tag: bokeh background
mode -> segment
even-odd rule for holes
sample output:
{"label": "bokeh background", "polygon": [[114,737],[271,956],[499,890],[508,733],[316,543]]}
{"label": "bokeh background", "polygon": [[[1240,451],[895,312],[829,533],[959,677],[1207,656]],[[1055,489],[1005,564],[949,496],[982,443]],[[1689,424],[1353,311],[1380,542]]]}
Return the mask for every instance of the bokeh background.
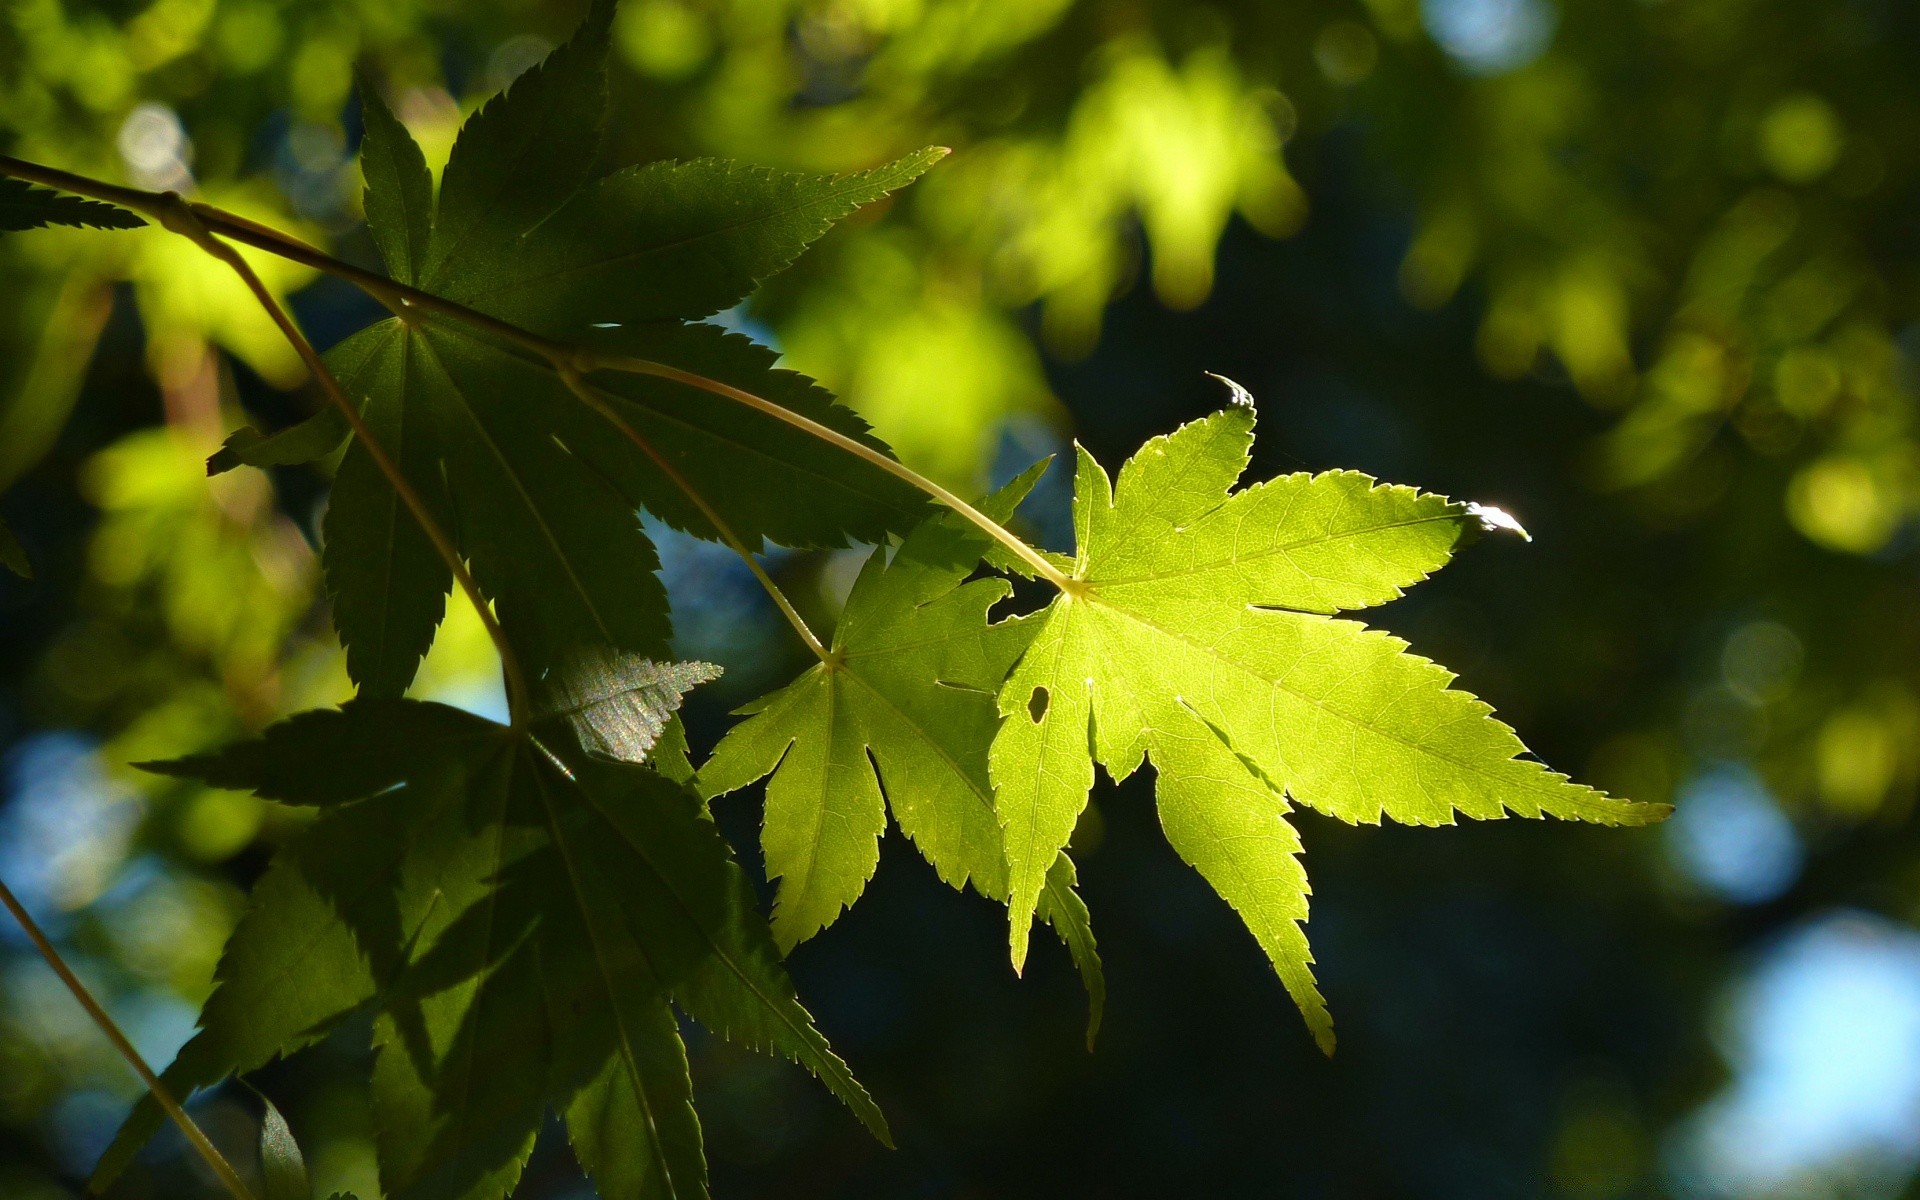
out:
{"label": "bokeh background", "polygon": [[[949,891],[894,841],[865,902],[791,961],[809,1005],[893,1118],[902,1148],[882,1151],[797,1070],[694,1036],[694,1073],[720,1197],[1896,1197],[1920,1192],[1920,824],[1920,535],[1920,5],[1870,0],[624,0],[606,163],[713,154],[810,169],[856,169],[930,142],[957,153],[890,207],[862,215],[725,321],[773,344],[868,415],[911,464],[974,492],[1079,439],[1112,468],[1146,437],[1221,405],[1220,371],[1259,398],[1258,473],[1347,466],[1515,511],[1536,540],[1485,542],[1380,617],[1497,706],[1549,763],[1627,796],[1679,805],[1668,825],[1636,834],[1513,821],[1444,830],[1352,829],[1302,816],[1316,890],[1311,931],[1343,1043],[1322,1060],[1248,935],[1160,839],[1143,786],[1103,787],[1074,841],[1112,986],[1105,1034],[1085,1051],[1082,997],[1061,952],[1012,978],[993,906]],[[0,510],[34,558],[35,582],[0,576],[0,868],[156,1063],[184,1040],[246,889],[297,819],[248,797],[139,776],[126,762],[196,750],[350,691],[315,582],[324,469],[203,477],[201,459],[242,421],[284,425],[317,405],[293,357],[218,264],[156,231],[23,233],[0,242]],[[462,114],[567,35],[578,0],[9,0],[0,13],[0,145],[17,155],[150,187],[179,187],[374,263],[358,212],[356,67],[382,90],[438,163]],[[0,1197],[73,1197],[135,1093],[131,1078],[15,930],[0,928]],[[733,706],[797,673],[803,654],[728,552],[660,530],[681,652],[728,668],[688,709],[695,746],[712,745]],[[351,1031],[251,1079],[286,1110],[322,1183],[374,1195],[363,1031]],[[490,658],[471,612],[452,614],[418,690],[483,709],[500,704]],[[323,346],[377,315],[349,288],[264,258],[260,267]],[[214,1196],[215,1187],[169,1133],[114,1191],[115,1198]],[[826,625],[859,558],[857,554],[775,556],[776,574]],[[233,1084],[196,1101],[199,1118],[245,1162],[260,1106]],[[558,1136],[543,1138],[521,1196],[589,1195]],[[1066,487],[1055,474],[1023,512],[1032,536],[1063,544]],[[751,861],[756,798],[724,800],[721,822]]]}

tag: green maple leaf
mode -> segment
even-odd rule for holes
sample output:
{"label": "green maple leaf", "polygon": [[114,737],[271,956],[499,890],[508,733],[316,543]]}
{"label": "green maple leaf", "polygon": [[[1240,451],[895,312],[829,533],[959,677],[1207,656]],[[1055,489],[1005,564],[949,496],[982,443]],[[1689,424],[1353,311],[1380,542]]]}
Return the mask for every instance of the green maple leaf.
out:
{"label": "green maple leaf", "polygon": [[1635,826],[1660,818],[1665,807],[1624,802],[1571,782],[1524,757],[1520,739],[1472,695],[1449,688],[1452,676],[1395,638],[1329,614],[1384,603],[1443,564],[1479,518],[1470,507],[1349,472],[1286,476],[1229,493],[1248,462],[1255,416],[1248,402],[1151,441],[1122,468],[1116,488],[1085,450],[1079,451],[1074,512],[1077,548],[1069,582],[1047,610],[998,698],[1004,719],[989,755],[1011,875],[1011,945],[1016,966],[1025,958],[1029,927],[1053,863],[1086,804],[1097,760],[1118,781],[1153,759],[1163,828],[1174,847],[1238,911],[1267,953],[1324,1048],[1332,1047],[1331,1021],[1313,984],[1304,933],[1308,885],[1286,815],[1293,802],[1348,822],[1397,821],[1429,825],[1515,813]]}
{"label": "green maple leaf", "polygon": [[[378,1049],[372,1090],[385,1191],[398,1200],[501,1197],[513,1186],[546,1110],[562,1110],[580,1160],[609,1199],[705,1196],[705,1168],[674,1006],[733,1041],[795,1059],[819,1077],[884,1140],[885,1120],[800,1007],[746,881],[696,798],[652,769],[594,758],[554,729],[540,742],[441,705],[365,698],[281,723],[254,742],[153,768],[322,809],[319,819],[273,863],[226,950],[198,1032],[163,1077],[180,1094],[312,1043],[354,1012],[373,1011]],[[155,1106],[143,1103],[101,1163],[95,1182],[109,1181],[157,1124]]]}
{"label": "green maple leaf", "polygon": [[35,186],[14,178],[0,178],[0,232],[16,232],[51,226],[89,227],[101,229],[141,228],[147,223],[133,212],[108,203],[79,197]]}
{"label": "green maple leaf", "polygon": [[[591,378],[608,411],[591,408],[547,362],[508,339],[440,315],[412,312],[357,333],[327,354],[329,365],[437,522],[449,531],[533,677],[558,667],[582,640],[641,657],[663,659],[670,628],[653,549],[637,521],[642,508],[697,536],[808,547],[880,540],[922,517],[925,501],[903,482],[763,412],[666,378],[603,372]],[[364,87],[366,208],[371,233],[395,279],[601,353],[655,361],[748,391],[884,451],[863,422],[805,377],[776,368],[773,353],[712,326],[685,323],[736,302],[842,217],[910,181],[939,156],[929,150],[873,172],[843,177],[756,171],[716,162],[655,163],[589,182],[603,110],[610,3],[598,3],[574,38],[475,113],[459,134],[435,204],[423,154],[373,90]],[[352,676],[368,695],[399,695],[409,683],[442,615],[451,576],[363,446],[352,442],[341,460],[325,525],[325,577]],[[247,430],[229,439],[209,468],[300,462],[340,444],[343,422],[323,414],[271,437]]]}
{"label": "green maple leaf", "polygon": [[[722,795],[768,776],[762,843],[769,876],[779,878],[772,932],[786,950],[826,927],[857,900],[875,869],[888,811],[946,883],[1005,902],[1009,888],[1002,834],[994,810],[985,754],[999,722],[992,696],[1033,633],[1031,622],[987,623],[988,610],[1011,591],[1003,579],[964,581],[986,552],[987,538],[952,514],[942,514],[917,527],[889,562],[884,548],[873,551],[856,581],[835,632],[829,657],[784,688],[751,704],[698,772],[703,795]],[[1099,962],[1070,861],[1057,847],[1039,898],[1039,912],[1066,940],[1092,997],[1088,1039],[1098,1028],[1103,990]],[[1004,521],[1048,464],[1042,463],[980,506],[988,515]]]}
{"label": "green maple leaf", "polygon": [[[662,377],[602,372],[590,381],[613,417],[593,410],[549,364],[496,334],[438,316],[412,312],[349,337],[325,359],[435,520],[447,528],[533,675],[555,669],[581,640],[657,660],[671,631],[652,546],[639,527],[639,508],[705,539],[806,546],[881,540],[925,515],[924,498],[894,477],[767,414]],[[776,354],[717,327],[684,322],[732,305],[848,213],[919,176],[940,154],[927,151],[851,178],[777,173],[711,161],[653,163],[588,183],[607,92],[605,64],[613,4],[600,2],[574,37],[469,118],[452,150],[437,204],[419,145],[363,80],[368,227],[393,278],[600,352],[642,358],[741,388],[885,452],[861,420],[803,375],[776,369]],[[353,441],[339,467],[326,520],[326,581],[353,679],[371,695],[400,695],[440,624],[451,576],[364,446]],[[209,461],[209,470],[310,462],[347,438],[344,418],[322,413],[271,436],[240,429]]]}

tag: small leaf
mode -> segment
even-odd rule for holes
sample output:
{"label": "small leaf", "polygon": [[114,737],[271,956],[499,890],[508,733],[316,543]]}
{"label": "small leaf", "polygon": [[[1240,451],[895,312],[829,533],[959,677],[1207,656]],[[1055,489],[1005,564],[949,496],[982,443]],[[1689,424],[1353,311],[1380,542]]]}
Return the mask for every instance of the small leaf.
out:
{"label": "small leaf", "polygon": [[457,761],[500,741],[501,728],[464,711],[440,704],[360,696],[335,709],[309,710],[270,726],[258,739],[235,743],[213,753],[134,765],[154,773],[194,779],[216,787],[250,791],[263,798],[299,805],[336,805],[378,794],[439,763]]}
{"label": "small leaf", "polygon": [[[876,543],[910,530],[931,511],[923,495],[899,479],[777,418],[679,382],[636,374],[604,372],[592,377],[632,428],[691,485],[753,550],[765,539],[790,547],[841,547],[852,541]],[[774,351],[711,324],[667,324],[597,331],[589,341],[595,349],[659,361],[747,391],[891,456],[891,452],[862,418],[805,375],[778,367]],[[650,457],[606,435],[573,437],[578,453],[650,511],[677,528],[713,540],[718,534],[681,487]],[[514,375],[515,385],[534,386],[525,372]]]}
{"label": "small leaf", "polygon": [[264,1200],[312,1200],[312,1187],[302,1152],[284,1118],[272,1101],[261,1095],[264,1111],[259,1142],[264,1188]]}
{"label": "small leaf", "polygon": [[1062,850],[1050,871],[1037,912],[1038,917],[1049,924],[1066,947],[1088,995],[1087,1049],[1093,1051],[1102,1024],[1106,997],[1103,968],[1091,923],[1090,912],[1077,890],[1077,872],[1066,852]]}
{"label": "small leaf", "polygon": [[664,1197],[673,1200],[700,1200],[708,1195],[701,1126],[694,1111],[689,1066],[673,1012],[663,997],[631,994],[621,997],[618,1047],[599,1074],[577,1092],[564,1113],[570,1140],[581,1165],[606,1200]]}
{"label": "small leaf", "polygon": [[837,221],[913,181],[947,153],[931,147],[870,171],[838,176],[783,172],[714,159],[653,163],[620,171],[596,181],[538,226],[511,255],[467,261],[445,283],[447,295],[526,328],[571,340],[602,324],[639,325],[670,318],[698,319],[734,306],[766,278],[781,271]]}
{"label": "small leaf", "polygon": [[[453,577],[413,513],[409,511],[365,446],[355,439],[342,458],[325,515],[322,560],[333,621],[346,651],[349,674],[367,696],[399,697],[411,681],[442,617]],[[354,335],[327,353],[327,361],[349,398],[362,404],[362,418],[437,522],[448,529],[453,509],[434,444],[429,408],[436,383],[420,363],[411,340],[397,322],[386,322]]]}
{"label": "small leaf", "polygon": [[147,222],[135,213],[111,204],[78,197],[34,186],[16,178],[0,178],[0,232],[22,231],[49,226],[91,227],[101,229],[125,229],[143,227]]}
{"label": "small leaf", "polygon": [[1389,601],[1444,563],[1476,517],[1467,507],[1347,472],[1288,476],[1230,493],[1249,458],[1253,408],[1238,405],[1148,443],[1122,469],[1116,487],[1085,451],[1079,453],[1075,503],[1077,550],[1070,583],[1045,611],[1030,644],[999,694],[1001,725],[989,755],[1012,877],[1010,944],[1016,966],[1025,958],[1030,919],[1053,864],[1086,804],[1096,761],[1122,780],[1150,756],[1157,770],[1162,823],[1175,846],[1243,916],[1325,1047],[1333,1043],[1303,934],[1307,890],[1296,839],[1283,820],[1289,798],[1346,821],[1436,824],[1515,813],[1636,826],[1663,817],[1665,807],[1632,804],[1572,783],[1525,757],[1519,739],[1475,698],[1447,687],[1453,677],[1395,639],[1325,614]]}
{"label": "small leaf", "polygon": [[[730,730],[698,774],[703,795],[724,795],[769,774],[762,843],[769,875],[779,878],[773,927],[784,951],[815,934],[858,898],[875,867],[887,810],[946,882],[1004,901],[1008,895],[1003,843],[987,774],[986,751],[998,722],[992,695],[1031,633],[1030,623],[987,624],[987,612],[1009,592],[1004,580],[963,582],[982,560],[986,537],[950,513],[919,525],[889,562],[876,549],[857,579],[835,634],[831,661],[814,667],[786,687],[742,709],[749,717]],[[1097,1029],[1103,986],[1084,904],[1073,893],[1073,866],[1062,855],[1044,889],[1043,909],[1073,953],[1092,998],[1091,1028]],[[990,516],[1005,519],[1044,469],[1044,462],[980,505]]]}
{"label": "small leaf", "polygon": [[645,761],[680,704],[683,695],[693,687],[720,678],[722,669],[705,662],[657,662],[590,644],[583,647],[544,680],[535,699],[536,719],[558,721],[569,727],[584,749],[634,764]]}
{"label": "small leaf", "polygon": [[683,722],[677,713],[667,720],[648,760],[648,766],[678,785],[691,788],[695,783],[696,773],[690,759],[690,750]]}
{"label": "small leaf", "polygon": [[207,472],[210,476],[224,473],[243,465],[258,467],[299,465],[323,458],[337,450],[350,434],[347,422],[337,409],[329,405],[299,423],[269,435],[251,427],[243,427],[229,434],[220,449],[207,459]]}

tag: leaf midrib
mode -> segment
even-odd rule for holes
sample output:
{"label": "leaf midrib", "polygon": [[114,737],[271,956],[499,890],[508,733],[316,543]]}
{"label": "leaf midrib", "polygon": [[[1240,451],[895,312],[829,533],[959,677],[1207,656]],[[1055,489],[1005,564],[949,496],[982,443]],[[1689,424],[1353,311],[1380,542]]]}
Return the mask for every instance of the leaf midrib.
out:
{"label": "leaf midrib", "polygon": [[[1428,517],[1413,518],[1334,533],[1330,532],[1246,553],[1237,553],[1229,560],[1211,560],[1185,568],[1127,576],[1105,577],[1089,580],[1091,586],[1132,584],[1162,581],[1187,575],[1196,575],[1229,568],[1238,563],[1286,554],[1302,548],[1432,523],[1458,521],[1458,514],[1442,514]],[[1419,578],[1424,578],[1432,572],[1422,571]]]}
{"label": "leaf midrib", "polygon": [[540,507],[534,501],[520,473],[502,451],[469,401],[463,388],[455,381],[429,340],[422,337],[423,348],[433,357],[436,366],[474,430],[514,489],[553,555],[565,572],[568,581],[607,644],[620,645],[589,591],[579,577],[571,557],[561,545]]}
{"label": "leaf midrib", "polygon": [[[1272,687],[1283,691],[1337,719],[1420,753],[1426,754],[1477,776],[1511,786],[1517,783],[1526,790],[1543,794],[1553,794],[1558,790],[1551,774],[1543,771],[1545,783],[1539,778],[1507,781],[1485,767],[1457,757],[1331,707],[1320,699],[1276,679],[1272,679],[1204,643],[1158,624],[1144,615],[1117,604],[1090,588],[1081,598],[1116,614],[1149,631],[1181,643],[1234,670]],[[1570,802],[1582,809],[1619,816],[1608,804],[1579,799]],[[1502,763],[1522,761],[1510,755]],[[1294,614],[1318,618],[1320,614]]]}

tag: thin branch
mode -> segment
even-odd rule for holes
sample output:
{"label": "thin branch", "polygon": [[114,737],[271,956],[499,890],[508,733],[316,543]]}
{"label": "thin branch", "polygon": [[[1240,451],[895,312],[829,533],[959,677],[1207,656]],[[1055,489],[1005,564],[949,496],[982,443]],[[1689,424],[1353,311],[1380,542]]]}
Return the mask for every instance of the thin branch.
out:
{"label": "thin branch", "polygon": [[1073,590],[1077,584],[1026,542],[946,488],[874,448],[795,411],[749,392],[695,373],[646,359],[582,352],[581,360],[592,368],[647,375],[694,387],[735,401],[784,422],[890,473],[944,504],[1000,542],[1032,567],[1036,574],[1064,590]]}
{"label": "thin branch", "polygon": [[239,276],[291,344],[431,542],[476,611],[497,651],[510,700],[510,717],[516,729],[531,709],[527,682],[517,658],[503,630],[447,533],[441,528],[411,484],[365,422],[357,408],[317,352],[242,256],[233,247],[213,236],[191,207],[176,198],[171,206],[162,208],[158,217],[169,230],[186,236],[214,257],[228,264]]}
{"label": "thin branch", "polygon": [[[556,372],[568,368],[585,375],[601,369],[647,375],[703,390],[761,411],[882,469],[959,513],[1022,559],[1037,574],[1065,592],[1078,591],[1080,586],[1031,546],[949,490],[876,449],[758,395],[698,374],[642,358],[601,354],[534,333],[455,302],[342,261],[292,237],[210,205],[194,203],[187,206],[206,230],[351,281],[388,305],[438,314],[486,331],[545,360]],[[120,187],[0,155],[0,173],[116,203],[157,217],[168,209],[170,195]]]}
{"label": "thin branch", "polygon": [[235,1200],[254,1200],[252,1194],[231,1165],[148,1066],[121,1029],[64,960],[56,948],[4,881],[0,881],[0,902],[26,933],[30,942],[125,1061],[140,1078],[150,1095],[177,1127]]}
{"label": "thin branch", "polygon": [[746,565],[806,646],[823,663],[832,662],[832,655],[808,626],[788,598],[729,524],[669,460],[661,454],[608,403],[604,393],[586,382],[578,371],[569,365],[556,368],[561,379],[571,392],[593,411],[608,421],[651,461],[698,509],[723,541]]}

